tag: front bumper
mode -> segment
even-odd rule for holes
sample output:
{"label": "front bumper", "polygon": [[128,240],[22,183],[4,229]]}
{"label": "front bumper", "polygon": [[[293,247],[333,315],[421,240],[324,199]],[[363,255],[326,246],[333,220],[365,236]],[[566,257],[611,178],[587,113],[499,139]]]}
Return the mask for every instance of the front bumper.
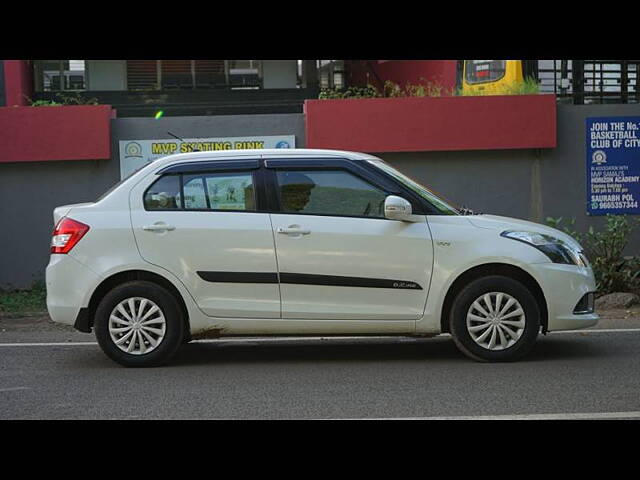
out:
{"label": "front bumper", "polygon": [[573,313],[580,300],[588,293],[596,291],[596,282],[591,268],[571,265],[551,263],[530,264],[533,274],[541,288],[546,300],[548,312],[548,331],[569,330],[587,328],[595,325],[599,319],[598,313]]}

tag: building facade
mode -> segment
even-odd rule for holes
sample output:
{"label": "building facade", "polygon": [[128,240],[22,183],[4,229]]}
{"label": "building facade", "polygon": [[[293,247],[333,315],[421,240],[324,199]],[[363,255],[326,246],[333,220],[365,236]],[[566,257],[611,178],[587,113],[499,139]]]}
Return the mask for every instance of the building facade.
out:
{"label": "building facade", "polygon": [[[590,148],[588,126],[597,118],[640,121],[640,106],[637,102],[637,61],[537,60],[539,94],[471,97],[454,95],[419,98],[366,98],[354,100],[317,100],[322,89],[372,85],[381,90],[387,80],[399,85],[435,83],[455,93],[460,83],[460,60],[5,60],[0,62],[0,216],[7,233],[0,255],[0,289],[25,288],[42,279],[48,259],[53,207],[93,200],[137,166],[156,157],[196,144],[202,149],[265,147],[328,148],[362,151],[376,155],[455,202],[480,212],[544,221],[548,217],[576,218],[576,228],[601,227],[606,217],[594,214],[590,206]],[[629,246],[629,253],[639,253],[640,233],[636,231]],[[64,106],[43,106],[56,101]]]}

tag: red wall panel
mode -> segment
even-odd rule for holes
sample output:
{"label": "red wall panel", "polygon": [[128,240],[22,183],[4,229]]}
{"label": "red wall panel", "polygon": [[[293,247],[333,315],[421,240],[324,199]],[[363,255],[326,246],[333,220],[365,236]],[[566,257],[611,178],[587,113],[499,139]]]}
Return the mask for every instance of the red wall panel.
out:
{"label": "red wall panel", "polygon": [[112,115],[111,106],[104,105],[96,106],[61,106],[39,107],[0,107],[0,162],[24,162],[33,161],[107,159],[111,158],[110,137],[110,122]]}
{"label": "red wall panel", "polygon": [[528,148],[552,148],[556,146],[556,95],[514,95],[503,96],[348,99],[344,100],[309,100],[305,101],[306,142],[307,148],[322,148],[372,152],[479,150]]}

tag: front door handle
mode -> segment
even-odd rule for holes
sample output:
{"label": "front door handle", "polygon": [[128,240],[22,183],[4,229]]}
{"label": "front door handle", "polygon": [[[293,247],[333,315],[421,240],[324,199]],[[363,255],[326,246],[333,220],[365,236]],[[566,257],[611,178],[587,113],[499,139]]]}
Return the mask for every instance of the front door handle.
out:
{"label": "front door handle", "polygon": [[148,231],[158,232],[175,230],[175,226],[162,223],[155,223],[157,224],[150,225],[146,225],[142,227],[143,230]]}
{"label": "front door handle", "polygon": [[311,231],[307,229],[302,229],[300,226],[296,225],[290,225],[289,227],[285,228],[281,227],[277,229],[277,232],[281,234],[294,235],[307,235],[311,233]]}

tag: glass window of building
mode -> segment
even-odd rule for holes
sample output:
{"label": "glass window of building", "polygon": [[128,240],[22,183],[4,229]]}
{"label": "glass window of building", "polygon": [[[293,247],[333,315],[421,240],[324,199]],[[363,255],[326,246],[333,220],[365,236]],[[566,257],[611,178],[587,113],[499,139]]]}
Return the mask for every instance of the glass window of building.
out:
{"label": "glass window of building", "polygon": [[85,60],[40,60],[34,62],[35,76],[35,86],[37,91],[81,91],[86,89],[86,83]]}
{"label": "glass window of building", "polygon": [[227,66],[229,85],[233,88],[258,88],[261,86],[262,70],[261,60],[227,60]]}

